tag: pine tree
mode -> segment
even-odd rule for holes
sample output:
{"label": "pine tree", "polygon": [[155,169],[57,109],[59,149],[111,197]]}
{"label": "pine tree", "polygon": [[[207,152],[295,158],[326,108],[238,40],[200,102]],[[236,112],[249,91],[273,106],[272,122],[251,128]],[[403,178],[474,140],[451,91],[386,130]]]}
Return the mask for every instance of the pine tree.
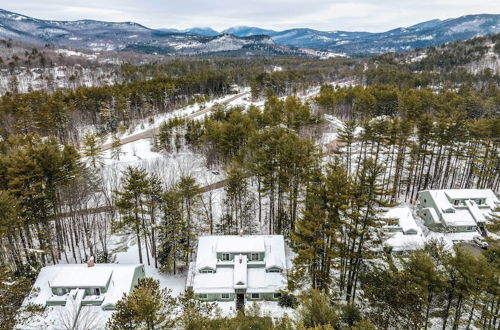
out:
{"label": "pine tree", "polygon": [[162,197],[162,211],[163,215],[159,230],[159,242],[158,257],[161,267],[164,271],[176,273],[177,271],[177,262],[185,259],[181,251],[185,251],[187,242],[187,227],[184,214],[182,211],[182,201],[177,190],[173,189],[165,192]]}
{"label": "pine tree", "polygon": [[364,260],[367,256],[368,242],[372,241],[377,239],[375,233],[377,228],[383,227],[383,221],[379,215],[381,212],[380,207],[389,205],[383,201],[384,191],[379,181],[383,168],[371,159],[367,159],[362,163],[356,176],[354,196],[354,210],[350,215],[351,219],[348,225],[348,254],[346,286],[346,297],[348,301],[354,300],[360,271]]}
{"label": "pine tree", "polygon": [[145,329],[150,330],[170,328],[174,326],[175,322],[174,315],[175,299],[171,297],[168,289],[161,289],[159,281],[151,278],[142,278],[129,295],[124,294],[123,298],[116,304],[116,311],[108,322],[106,328],[111,330],[134,329]]}
{"label": "pine tree", "polygon": [[324,184],[324,179],[319,169],[316,169],[311,176],[306,192],[305,204],[303,214],[297,223],[296,231],[291,234],[294,252],[297,254],[294,260],[294,277],[298,280],[304,277],[308,277],[313,288],[317,288],[323,290],[327,290],[331,280],[329,269],[334,256],[333,246],[334,234],[328,220],[326,212],[326,196]]}
{"label": "pine tree", "polygon": [[95,169],[103,164],[103,157],[102,144],[99,138],[94,134],[87,134],[85,137],[83,142],[84,144],[82,152],[83,157],[86,157],[91,165]]}
{"label": "pine tree", "polygon": [[124,154],[123,150],[122,152],[121,142],[120,138],[115,134],[112,135],[111,152],[111,158],[113,159],[120,160],[120,156]]}
{"label": "pine tree", "polygon": [[176,188],[181,202],[182,212],[184,216],[186,232],[185,237],[186,241],[184,255],[185,264],[187,265],[191,257],[194,247],[195,223],[196,225],[195,216],[199,212],[200,202],[200,189],[194,178],[189,176],[182,176],[176,186]]}
{"label": "pine tree", "polygon": [[251,224],[252,220],[251,207],[251,201],[250,201],[247,175],[244,168],[234,161],[233,162],[227,171],[227,183],[224,188],[225,193],[226,195],[224,204],[226,207],[225,221],[221,225],[220,231],[226,234],[237,234],[241,230],[247,233],[251,233],[253,230]]}
{"label": "pine tree", "polygon": [[339,325],[339,312],[336,306],[332,306],[329,295],[322,291],[313,288],[312,290],[303,293],[301,297],[301,303],[298,312],[299,321],[301,326],[307,329],[319,328],[330,329],[337,328]]}
{"label": "pine tree", "polygon": [[147,213],[145,195],[148,186],[147,175],[144,169],[135,168],[129,166],[123,173],[124,176],[122,180],[123,184],[123,191],[115,191],[115,204],[122,217],[121,221],[115,223],[115,230],[124,230],[127,232],[134,232],[138,246],[139,262],[143,263],[141,235],[144,231],[144,219]]}

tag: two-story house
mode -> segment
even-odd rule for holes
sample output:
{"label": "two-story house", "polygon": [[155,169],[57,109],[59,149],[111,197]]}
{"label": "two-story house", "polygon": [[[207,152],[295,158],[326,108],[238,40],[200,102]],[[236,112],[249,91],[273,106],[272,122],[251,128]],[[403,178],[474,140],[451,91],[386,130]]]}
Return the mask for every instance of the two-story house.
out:
{"label": "two-story house", "polygon": [[424,221],[426,226],[431,229],[436,231],[453,232],[472,232],[484,228],[484,224],[489,216],[494,212],[499,202],[497,197],[491,189],[448,189],[444,190],[426,190],[419,192],[417,202],[418,214]]}
{"label": "two-story house", "polygon": [[203,236],[199,238],[196,260],[191,265],[186,286],[192,288],[197,298],[209,301],[236,301],[237,307],[241,307],[246,301],[271,300],[277,300],[280,295],[279,291],[287,287],[286,263],[284,238],[280,235],[228,235],[224,236]]}
{"label": "two-story house", "polygon": [[35,297],[31,302],[37,304],[51,306],[67,306],[68,302],[78,301],[78,306],[100,306],[102,310],[113,310],[116,304],[122,297],[124,293],[129,294],[140,279],[145,276],[144,265],[108,264],[94,264],[92,260],[87,264],[61,264],[43,267],[40,272],[34,286],[37,292]]}

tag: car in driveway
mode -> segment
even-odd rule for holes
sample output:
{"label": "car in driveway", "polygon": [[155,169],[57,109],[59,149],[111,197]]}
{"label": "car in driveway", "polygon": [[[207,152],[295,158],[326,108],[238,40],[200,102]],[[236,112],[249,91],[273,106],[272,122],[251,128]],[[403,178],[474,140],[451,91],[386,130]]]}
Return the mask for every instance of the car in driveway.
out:
{"label": "car in driveway", "polygon": [[481,248],[486,249],[487,249],[488,245],[488,243],[484,241],[482,237],[479,235],[475,235],[473,238],[473,242]]}

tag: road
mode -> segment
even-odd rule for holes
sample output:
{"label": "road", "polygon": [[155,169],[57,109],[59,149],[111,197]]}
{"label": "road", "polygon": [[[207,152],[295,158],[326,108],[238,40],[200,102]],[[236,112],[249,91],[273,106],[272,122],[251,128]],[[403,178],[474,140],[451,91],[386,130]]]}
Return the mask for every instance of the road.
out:
{"label": "road", "polygon": [[[154,128],[148,129],[139,133],[128,136],[120,139],[120,144],[122,145],[143,139],[149,138],[153,138],[159,131],[159,126]],[[209,112],[213,109],[213,106],[200,110],[185,116],[179,118],[184,118],[188,120],[194,119],[205,114]],[[225,105],[238,99],[250,93],[249,92],[245,92],[236,95],[218,104]],[[104,151],[108,150],[112,148],[112,143],[107,143],[102,146],[100,150]]]}
{"label": "road", "polygon": [[456,245],[465,250],[469,252],[473,255],[477,257],[481,255],[483,250],[484,249],[479,248],[477,245],[472,242],[463,242],[456,244]]}

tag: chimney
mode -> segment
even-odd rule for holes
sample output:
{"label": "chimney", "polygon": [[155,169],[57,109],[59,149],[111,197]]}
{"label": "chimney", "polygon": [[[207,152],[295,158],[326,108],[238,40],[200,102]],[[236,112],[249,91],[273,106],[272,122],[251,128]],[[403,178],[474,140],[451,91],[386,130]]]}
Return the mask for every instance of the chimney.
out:
{"label": "chimney", "polygon": [[94,266],[95,265],[94,258],[95,257],[91,256],[87,263],[87,265],[89,268]]}

